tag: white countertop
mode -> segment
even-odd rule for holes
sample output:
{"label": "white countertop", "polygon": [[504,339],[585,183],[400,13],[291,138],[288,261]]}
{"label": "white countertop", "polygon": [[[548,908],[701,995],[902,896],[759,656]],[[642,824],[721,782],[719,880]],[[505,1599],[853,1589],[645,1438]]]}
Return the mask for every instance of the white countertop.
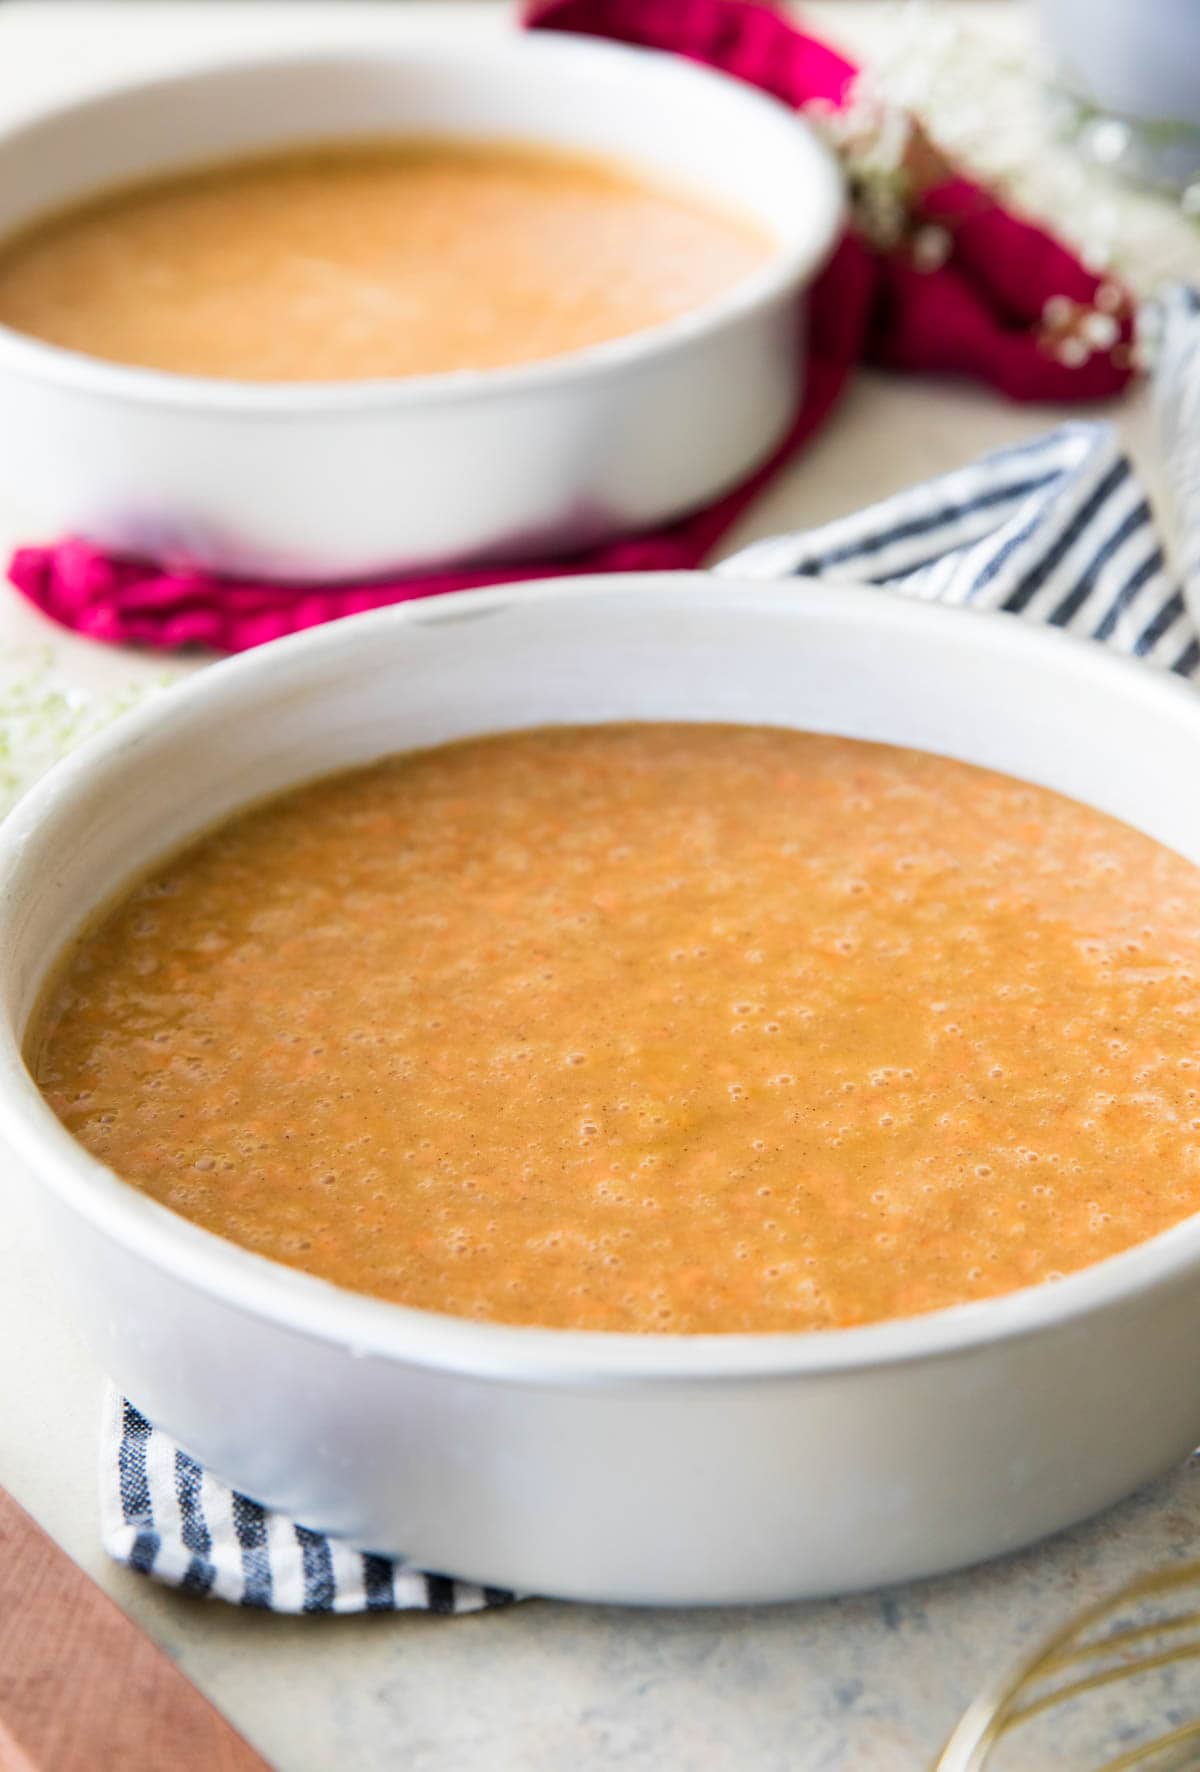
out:
{"label": "white countertop", "polygon": [[[98,1547],[94,1466],[100,1373],[73,1335],[52,1270],[45,1269],[23,1196],[4,1177],[6,1235],[0,1241],[0,1479],[284,1772],[405,1767],[406,1772],[691,1772],[900,1772],[924,1766],[978,1686],[1078,1606],[1141,1570],[1200,1549],[1200,1464],[1177,1472],[1104,1517],[1043,1547],[957,1577],[849,1600],[760,1609],[667,1613],[528,1602],[502,1612],[451,1620],[418,1615],[289,1621],[175,1596],[109,1564]],[[153,66],[178,65],[226,42],[307,44],[352,32],[503,29],[505,12],[492,4],[296,0],[4,0],[0,7],[0,124],[59,95]],[[729,538],[725,552],[755,536],[819,521],[1056,422],[1059,412],[1008,407],[979,389],[862,375],[826,431]],[[58,685],[114,689],[196,667],[101,648],[55,631],[9,590],[0,588],[0,657],[8,674],[28,666],[36,683],[49,660]],[[890,8],[844,1],[810,8],[829,29],[860,46],[890,28]],[[1153,487],[1159,482],[1147,402],[1136,396],[1112,414]],[[957,10],[1022,44],[1030,22],[1020,5],[958,0]],[[1028,1748],[1022,1772],[1065,1766],[1061,1742]],[[0,556],[18,539],[0,487]],[[1179,261],[1179,224],[1163,211],[1160,237]],[[0,770],[8,706],[0,685]],[[1137,224],[1157,237],[1154,211],[1142,209]]]}

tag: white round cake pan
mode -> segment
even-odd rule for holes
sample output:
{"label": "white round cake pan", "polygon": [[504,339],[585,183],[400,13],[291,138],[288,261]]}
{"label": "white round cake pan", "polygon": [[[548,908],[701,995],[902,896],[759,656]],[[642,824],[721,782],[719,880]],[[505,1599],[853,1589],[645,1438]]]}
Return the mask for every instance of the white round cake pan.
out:
{"label": "white round cake pan", "polygon": [[23,1173],[38,1192],[70,1302],[105,1369],[135,1403],[227,1482],[313,1526],[469,1579],[555,1595],[625,1602],[710,1603],[835,1593],[949,1569],[1020,1546],[1105,1506],[1184,1456],[1200,1437],[1200,1218],[1068,1278],[987,1301],[866,1327],[795,1335],[639,1336],[506,1327],[418,1311],[350,1293],[229,1245],[154,1203],[85,1154],[45,1105],[22,1062],[22,1040],[48,971],[87,918],[136,873],[240,806],[314,776],[410,747],[537,723],[670,718],[776,723],[922,747],[1042,783],[1117,816],[1194,860],[1200,859],[1200,701],[1182,684],[1058,632],[858,589],[728,582],[681,575],[551,583],[435,599],[349,620],[218,665],[146,704],[55,769],[0,827],[0,1137],[10,1182]]}
{"label": "white round cake pan", "polygon": [[311,581],[564,552],[673,518],[735,484],[779,442],[803,392],[804,291],[829,254],[843,211],[836,164],[796,114],[751,87],[681,59],[578,37],[510,33],[472,45],[423,39],[407,48],[368,45],[306,56],[229,60],[194,72],[125,86],[0,134],[0,240],[42,214],[126,181],[308,140],[402,133],[530,140],[618,158],[758,221],[778,244],[763,266],[720,298],[657,327],[571,354],[509,369],[342,383],[260,383],[184,377],[117,365],[50,346],[0,325],[0,481],[31,537],[73,532],[112,549],[226,573]]}

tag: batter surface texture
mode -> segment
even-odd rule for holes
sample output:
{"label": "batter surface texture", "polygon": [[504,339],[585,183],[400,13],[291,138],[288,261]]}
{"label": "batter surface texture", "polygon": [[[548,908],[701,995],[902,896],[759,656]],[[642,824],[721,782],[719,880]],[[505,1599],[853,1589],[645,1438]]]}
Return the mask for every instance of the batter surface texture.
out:
{"label": "batter surface texture", "polygon": [[90,1151],[159,1201],[234,1242],[348,1287],[465,1317],[615,1331],[772,1331],[858,1324],[992,1295],[1076,1269],[1145,1239],[1200,1206],[1200,877],[1192,865],[1126,826],[1048,791],[925,753],[792,731],[719,725],[631,724],[512,733],[400,757],[310,786],[244,815],[157,871],[76,948],[48,1002],[31,1061],[55,1112]]}

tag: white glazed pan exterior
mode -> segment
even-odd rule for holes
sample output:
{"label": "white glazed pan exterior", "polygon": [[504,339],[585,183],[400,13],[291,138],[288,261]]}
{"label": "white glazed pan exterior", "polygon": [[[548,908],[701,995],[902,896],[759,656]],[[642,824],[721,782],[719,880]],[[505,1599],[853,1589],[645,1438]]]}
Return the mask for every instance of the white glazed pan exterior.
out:
{"label": "white glazed pan exterior", "polygon": [[0,135],[0,238],[43,211],[131,178],[305,139],[404,132],[532,139],[629,159],[760,221],[780,244],[765,266],[722,298],[659,328],[517,369],[338,384],[264,384],[181,377],[123,367],[45,345],[0,326],[0,479],[32,535],[74,532],[116,549],[230,573],[316,581],[471,560],[539,557],[659,523],[703,502],[739,480],[777,444],[800,400],[803,353],[803,290],[829,253],[842,213],[835,163],[793,112],[745,85],[672,57],[579,38],[512,34],[476,46],[433,42],[230,63],[120,89]]}
{"label": "white glazed pan exterior", "polygon": [[678,576],[550,584],[437,599],[357,618],[216,667],[137,712],[54,771],[0,828],[0,1134],[11,1168],[35,1181],[83,1328],[110,1374],[135,1402],[229,1482],[313,1525],[470,1579],[569,1597],[671,1603],[750,1601],[843,1591],[943,1570],[1018,1546],[1104,1506],[1183,1456],[1200,1438],[1200,1219],[1066,1280],[989,1301],[866,1328],[788,1336],[612,1336],[485,1325],[402,1308],[342,1291],[225,1244],[146,1199],[85,1155],[45,1107],[20,1061],[20,1042],[46,971],[88,912],[147,864],[242,803],[306,778],[401,748],[527,724],[637,717],[765,721],[914,744],[1013,772],[1082,798],[1200,860],[1200,701],[1185,687],[1083,642],[998,617],[909,603],[877,592],[788,584],[772,588]]}

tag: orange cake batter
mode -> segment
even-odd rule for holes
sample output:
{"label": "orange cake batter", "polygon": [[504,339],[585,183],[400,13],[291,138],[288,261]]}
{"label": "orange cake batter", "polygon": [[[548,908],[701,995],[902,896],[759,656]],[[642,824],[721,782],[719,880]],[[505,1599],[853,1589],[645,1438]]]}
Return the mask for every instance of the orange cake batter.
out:
{"label": "orange cake batter", "polygon": [[767,261],[774,244],[751,222],[617,164],[526,145],[430,139],[319,146],[145,182],[52,216],[0,246],[0,323],[48,342],[112,361],[199,376],[274,381],[350,380],[504,366],[560,354],[659,324],[718,296]]}
{"label": "orange cake batter", "polygon": [[159,1201],[243,1246],[352,1288],[465,1317],[610,1330],[769,1331],[856,1324],[991,1295],[1079,1268],[1147,1238],[1200,1206],[1200,876],[1192,865],[1132,829],[1051,792],[925,753],[777,729],[697,724],[634,724],[539,730],[450,745],[323,781],[241,816],[155,873],[73,949],[47,1001],[30,1060],[55,1112],[90,1151]]}

